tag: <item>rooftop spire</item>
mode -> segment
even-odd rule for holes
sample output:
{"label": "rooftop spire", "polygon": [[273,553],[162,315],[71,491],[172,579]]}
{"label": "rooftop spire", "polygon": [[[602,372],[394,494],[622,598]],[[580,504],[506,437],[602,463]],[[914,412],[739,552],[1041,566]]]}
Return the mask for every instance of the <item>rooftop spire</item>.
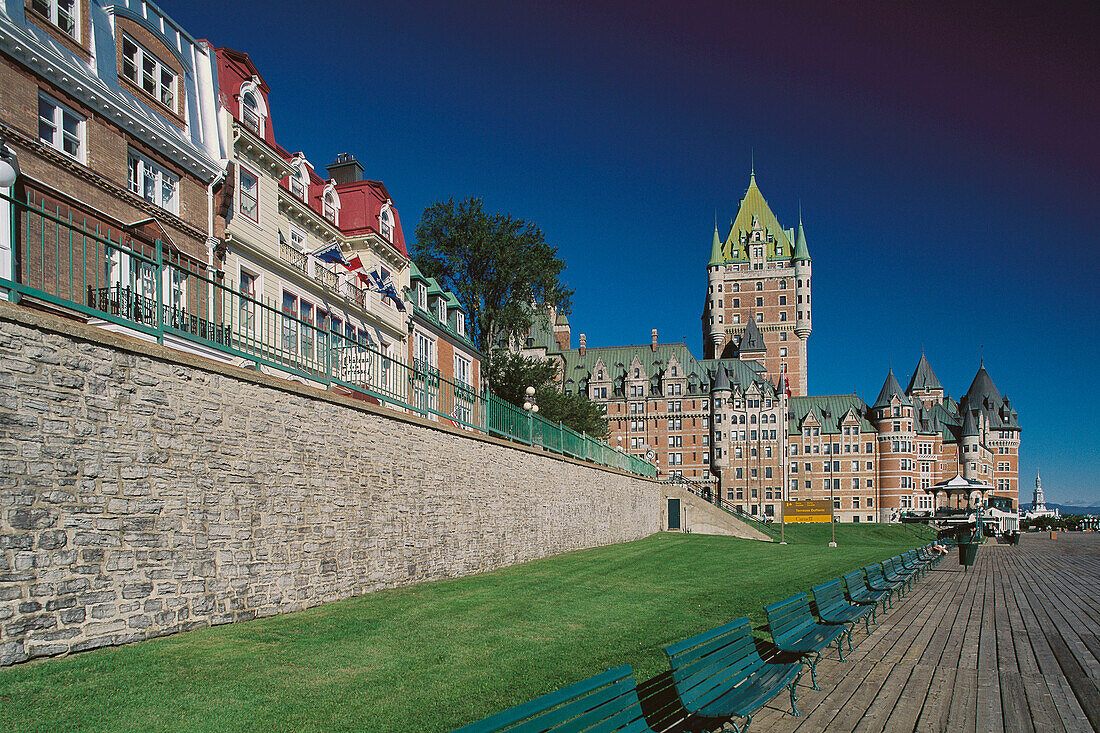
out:
{"label": "rooftop spire", "polygon": [[712,239],[712,248],[708,265],[708,267],[712,266],[719,265],[724,261],[722,250],[722,246],[716,222]]}

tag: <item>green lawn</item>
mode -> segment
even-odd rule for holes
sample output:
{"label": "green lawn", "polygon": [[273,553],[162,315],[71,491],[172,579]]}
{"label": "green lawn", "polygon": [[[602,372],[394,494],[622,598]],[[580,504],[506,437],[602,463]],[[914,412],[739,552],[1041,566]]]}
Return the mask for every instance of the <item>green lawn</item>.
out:
{"label": "green lawn", "polygon": [[332,730],[445,731],[611,667],[630,662],[641,682],[667,669],[662,646],[744,615],[762,623],[764,605],[921,542],[914,529],[896,526],[837,526],[838,549],[827,550],[829,525],[787,525],[788,546],[713,536],[662,534],[632,543],[575,552],[474,577],[372,594],[283,616],[205,629],[118,648],[104,649],[0,670],[0,730],[83,731],[193,730],[198,731],[328,731]]}

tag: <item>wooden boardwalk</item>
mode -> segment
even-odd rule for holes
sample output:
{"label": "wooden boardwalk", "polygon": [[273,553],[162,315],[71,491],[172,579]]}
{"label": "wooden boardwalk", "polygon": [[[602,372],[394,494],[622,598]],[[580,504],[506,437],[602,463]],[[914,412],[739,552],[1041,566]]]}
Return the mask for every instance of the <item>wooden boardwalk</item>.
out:
{"label": "wooden boardwalk", "polygon": [[810,690],[807,672],[799,686],[800,717],[791,716],[786,695],[781,695],[753,718],[752,731],[978,731],[1100,731],[1100,533],[1060,535],[1052,540],[1046,535],[1025,535],[1018,547],[988,543],[980,548],[976,565],[964,573],[956,551],[914,585],[912,591],[865,634],[861,623],[853,636],[854,650],[839,663],[834,650],[817,665],[820,691]]}

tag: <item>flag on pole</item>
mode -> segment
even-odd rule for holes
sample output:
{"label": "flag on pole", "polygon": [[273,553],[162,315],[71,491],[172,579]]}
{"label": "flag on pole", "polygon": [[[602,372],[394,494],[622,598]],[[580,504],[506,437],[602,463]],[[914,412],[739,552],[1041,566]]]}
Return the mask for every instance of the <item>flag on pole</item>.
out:
{"label": "flag on pole", "polygon": [[383,277],[378,270],[372,270],[369,274],[369,282],[373,285],[372,289],[386,297],[390,298],[397,309],[401,312],[407,311],[401,298],[389,277]]}
{"label": "flag on pole", "polygon": [[312,255],[319,260],[335,264],[341,264],[348,268],[349,264],[343,256],[338,242],[334,241],[331,243],[323,246],[312,252]]}
{"label": "flag on pole", "polygon": [[359,255],[355,254],[352,258],[345,263],[346,268],[353,272],[360,272],[364,270],[364,267]]}

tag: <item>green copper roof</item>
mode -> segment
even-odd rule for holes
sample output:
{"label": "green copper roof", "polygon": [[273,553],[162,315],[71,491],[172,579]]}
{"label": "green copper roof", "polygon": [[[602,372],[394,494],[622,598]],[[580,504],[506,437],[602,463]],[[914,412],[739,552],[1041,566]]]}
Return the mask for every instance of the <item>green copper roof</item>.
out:
{"label": "green copper roof", "polygon": [[808,247],[805,236],[802,220],[800,215],[795,240],[795,247],[792,255],[792,259],[799,260],[811,260],[808,250]]}
{"label": "green copper roof", "polygon": [[721,246],[721,260],[716,260],[712,251],[711,263],[748,261],[747,245],[741,243],[740,234],[752,232],[754,215],[766,234],[770,234],[774,240],[767,253],[768,257],[790,258],[791,244],[787,231],[783,229],[758,188],[753,173],[750,177],[749,185],[730,230]]}
{"label": "green copper roof", "polygon": [[716,224],[713,234],[712,249],[708,266],[719,265],[724,261],[722,246]]}
{"label": "green copper roof", "polygon": [[800,435],[802,430],[801,423],[811,411],[821,426],[821,432],[826,435],[838,434],[842,433],[842,422],[850,410],[854,410],[861,432],[871,433],[875,432],[874,428],[865,416],[868,407],[857,395],[826,395],[822,396],[791,397],[788,404],[789,416],[788,432],[792,435]]}

